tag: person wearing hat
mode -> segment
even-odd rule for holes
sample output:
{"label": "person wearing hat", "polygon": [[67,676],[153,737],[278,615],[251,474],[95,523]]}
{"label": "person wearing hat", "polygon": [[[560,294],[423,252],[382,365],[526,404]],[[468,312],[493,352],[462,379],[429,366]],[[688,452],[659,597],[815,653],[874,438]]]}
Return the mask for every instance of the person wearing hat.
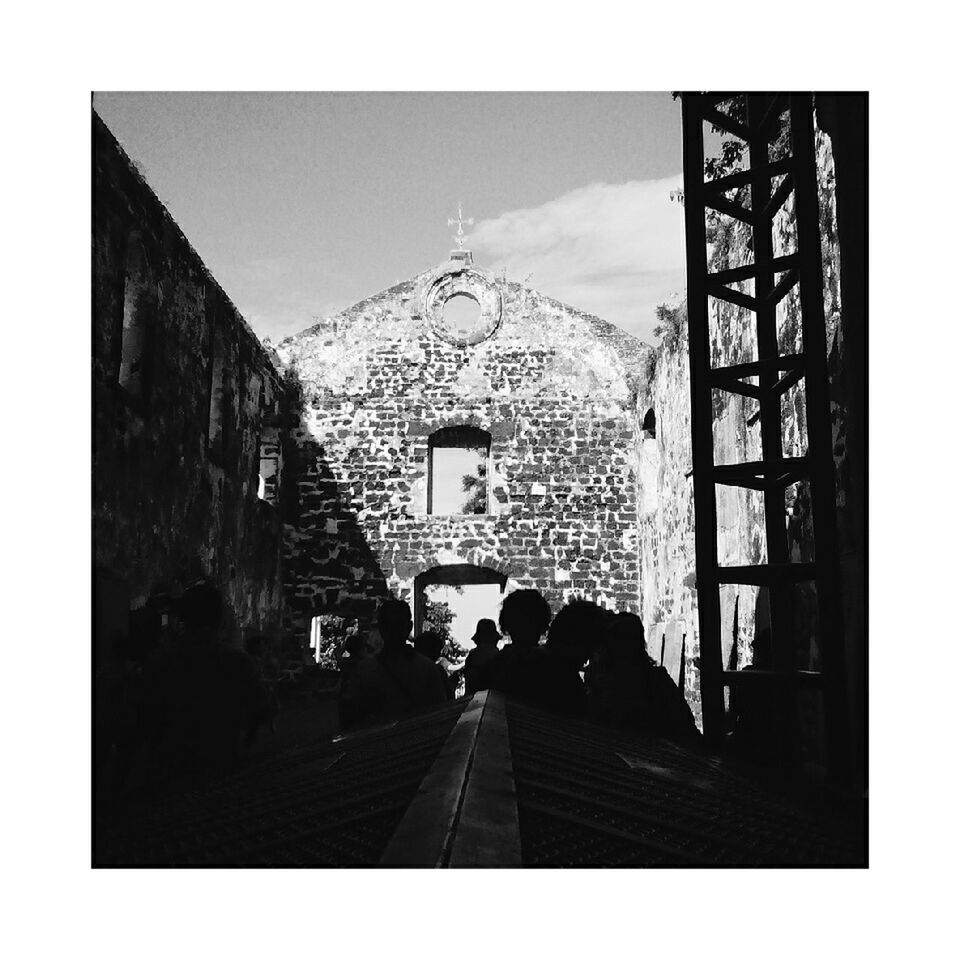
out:
{"label": "person wearing hat", "polygon": [[476,646],[468,655],[464,667],[465,687],[467,695],[489,688],[492,674],[492,664],[498,653],[498,645],[501,638],[492,619],[483,618],[478,621],[476,630],[472,639]]}

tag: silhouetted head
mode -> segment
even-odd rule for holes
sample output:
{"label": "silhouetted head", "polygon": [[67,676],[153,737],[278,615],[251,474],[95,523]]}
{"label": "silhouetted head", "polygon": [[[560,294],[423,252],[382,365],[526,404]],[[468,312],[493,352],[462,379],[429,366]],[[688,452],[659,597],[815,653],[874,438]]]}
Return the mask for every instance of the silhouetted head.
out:
{"label": "silhouetted head", "polygon": [[552,651],[575,663],[579,668],[589,659],[593,650],[603,641],[610,618],[608,612],[597,604],[586,600],[572,600],[560,611],[550,627],[547,644]]}
{"label": "silhouetted head", "polygon": [[496,646],[502,638],[497,630],[496,625],[492,619],[484,618],[478,621],[475,634],[472,639],[476,645],[492,645]]}
{"label": "silhouetted head", "polygon": [[636,647],[646,652],[645,632],[642,620],[636,614],[621,612],[614,615],[608,627],[609,636],[627,639]]}
{"label": "silhouetted head", "polygon": [[352,634],[345,639],[344,650],[353,658],[358,658],[364,655],[366,648],[365,638],[360,634]]}
{"label": "silhouetted head", "polygon": [[444,644],[444,636],[433,630],[426,630],[417,637],[414,642],[414,646],[417,652],[431,660],[436,661],[441,655]]}
{"label": "silhouetted head", "polygon": [[412,628],[412,618],[408,604],[400,600],[394,599],[387,599],[382,602],[379,608],[377,616],[377,623],[385,648],[404,646],[409,638]]}
{"label": "silhouetted head", "polygon": [[177,602],[177,612],[189,635],[197,637],[214,637],[220,625],[223,611],[221,594],[218,588],[206,582],[201,582],[188,587]]}
{"label": "silhouetted head", "polygon": [[616,614],[612,619],[608,628],[603,658],[604,664],[610,668],[635,664],[647,665],[652,663],[646,651],[645,633],[642,621],[637,615],[625,612]]}
{"label": "silhouetted head", "polygon": [[538,591],[530,589],[516,591],[508,595],[503,601],[499,617],[500,628],[509,635],[514,644],[522,646],[535,646],[549,625],[551,617],[550,607]]}

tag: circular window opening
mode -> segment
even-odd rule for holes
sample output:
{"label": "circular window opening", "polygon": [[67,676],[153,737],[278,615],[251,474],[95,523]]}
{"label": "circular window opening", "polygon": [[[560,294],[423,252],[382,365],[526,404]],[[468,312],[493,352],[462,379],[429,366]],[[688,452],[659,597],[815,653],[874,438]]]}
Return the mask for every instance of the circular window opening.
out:
{"label": "circular window opening", "polygon": [[443,321],[448,330],[461,335],[469,335],[479,327],[481,316],[480,304],[475,298],[467,294],[455,294],[447,300],[443,306]]}

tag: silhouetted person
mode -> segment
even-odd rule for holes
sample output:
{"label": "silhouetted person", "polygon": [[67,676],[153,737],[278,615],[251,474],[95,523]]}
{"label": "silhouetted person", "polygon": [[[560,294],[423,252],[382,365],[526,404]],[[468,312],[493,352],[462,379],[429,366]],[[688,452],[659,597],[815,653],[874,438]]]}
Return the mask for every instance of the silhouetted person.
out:
{"label": "silhouetted person", "polygon": [[438,660],[442,653],[444,643],[444,639],[442,635],[436,631],[428,629],[424,631],[416,637],[413,644],[416,651],[427,658],[435,662]]}
{"label": "silhouetted person", "polygon": [[597,604],[586,600],[572,600],[558,613],[550,627],[546,646],[548,650],[562,660],[571,664],[579,672],[591,657],[596,655],[603,643],[611,620],[611,615]]}
{"label": "silhouetted person", "polygon": [[498,647],[501,637],[493,620],[484,617],[478,621],[475,633],[472,639],[476,646],[468,653],[464,667],[465,688],[467,695],[486,689],[491,685],[493,665],[498,653]]}
{"label": "silhouetted person", "polygon": [[341,675],[341,682],[346,683],[359,664],[368,654],[365,638],[359,634],[352,634],[347,637],[342,650],[337,659],[337,668]]}
{"label": "silhouetted person", "polygon": [[148,682],[155,736],[168,763],[175,769],[196,772],[228,762],[234,757],[241,738],[251,743],[268,707],[268,698],[252,659],[243,652],[218,642],[223,609],[220,591],[209,583],[198,583],[188,588],[175,605],[181,631],[171,650],[151,666]]}
{"label": "silhouetted person", "polygon": [[414,640],[414,649],[423,656],[434,662],[443,683],[448,699],[453,699],[457,680],[455,677],[451,688],[451,676],[440,662],[445,642],[444,637],[435,630],[425,630]]}
{"label": "silhouetted person", "polygon": [[377,622],[384,646],[377,656],[364,659],[357,666],[344,693],[342,706],[345,720],[367,717],[387,718],[399,716],[447,701],[446,691],[435,663],[416,651],[409,643],[412,621],[408,604],[395,599],[389,599],[382,602],[378,611]]}
{"label": "silhouetted person", "polygon": [[682,693],[664,668],[656,664],[647,654],[642,620],[634,614],[620,613],[610,623],[605,642],[600,652],[591,690],[590,711],[592,717],[606,723],[683,742],[697,741],[700,737],[692,714]]}
{"label": "silhouetted person", "polygon": [[540,647],[540,638],[549,626],[551,615],[549,605],[538,591],[528,589],[516,591],[505,598],[500,611],[500,628],[511,637],[511,643],[499,653],[492,667],[492,688],[544,709],[576,715],[584,712],[585,700],[582,680],[570,662]]}

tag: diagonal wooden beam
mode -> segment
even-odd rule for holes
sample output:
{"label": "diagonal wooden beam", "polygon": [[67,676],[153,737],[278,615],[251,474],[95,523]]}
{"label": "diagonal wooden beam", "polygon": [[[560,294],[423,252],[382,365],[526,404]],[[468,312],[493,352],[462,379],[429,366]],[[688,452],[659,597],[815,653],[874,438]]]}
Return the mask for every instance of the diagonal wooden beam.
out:
{"label": "diagonal wooden beam", "polygon": [[798,262],[797,254],[789,254],[782,257],[774,258],[765,265],[749,264],[716,272],[707,275],[710,281],[723,284],[754,278],[761,270],[768,273],[778,273],[790,270],[796,266]]}
{"label": "diagonal wooden beam", "polygon": [[719,485],[728,486],[732,486],[766,492],[769,486],[768,481],[762,478],[752,477],[746,475],[738,477],[732,476],[725,476],[717,477],[716,481]]}
{"label": "diagonal wooden beam", "polygon": [[744,124],[734,119],[718,110],[714,107],[707,107],[702,113],[703,118],[712,124],[736,136],[745,141],[749,139],[750,135],[750,129]]}
{"label": "diagonal wooden beam", "polygon": [[715,465],[713,468],[714,476],[717,482],[728,482],[720,478],[741,476],[771,477],[783,474],[792,474],[803,475],[809,468],[809,461],[803,456],[770,460],[748,461],[740,463]]}
{"label": "diagonal wooden beam", "polygon": [[768,139],[771,130],[775,121],[777,121],[784,112],[789,109],[789,104],[782,93],[777,93],[772,98],[758,125],[758,129],[767,135]]}
{"label": "diagonal wooden beam", "polygon": [[799,280],[799,272],[795,269],[790,269],[775,285],[767,296],[765,301],[769,304],[777,304]]}
{"label": "diagonal wooden beam", "polygon": [[708,294],[715,297],[745,308],[755,312],[758,307],[758,302],[755,298],[720,284],[708,283],[707,288]]}
{"label": "diagonal wooden beam", "polygon": [[795,369],[790,371],[779,380],[773,387],[773,393],[776,395],[782,395],[803,378],[805,372],[801,369]]}
{"label": "diagonal wooden beam", "polygon": [[708,196],[704,198],[704,204],[708,207],[732,217],[752,226],[755,222],[755,215],[750,211],[722,195]]}
{"label": "diagonal wooden beam", "polygon": [[765,219],[769,218],[775,215],[794,188],[794,182],[791,174],[787,174],[783,180],[760,211],[760,218]]}
{"label": "diagonal wooden beam", "polygon": [[710,384],[719,386],[728,379],[738,379],[745,376],[756,376],[771,370],[776,371],[803,368],[806,358],[801,354],[790,354],[759,361],[754,361],[722,367],[712,369],[709,374]]}
{"label": "diagonal wooden beam", "polygon": [[787,563],[778,563],[740,566],[719,566],[716,571],[717,582],[724,584],[749,584],[766,586],[810,580],[814,580],[819,572],[815,563]]}
{"label": "diagonal wooden beam", "polygon": [[703,187],[704,191],[710,193],[722,193],[752,183],[759,172],[771,177],[791,172],[793,168],[793,157],[785,157],[767,164],[761,164],[753,166],[749,169],[704,182]]}
{"label": "diagonal wooden beam", "polygon": [[729,378],[724,380],[720,383],[715,384],[716,388],[735,394],[759,400],[762,394],[761,386],[745,383],[742,380]]}

